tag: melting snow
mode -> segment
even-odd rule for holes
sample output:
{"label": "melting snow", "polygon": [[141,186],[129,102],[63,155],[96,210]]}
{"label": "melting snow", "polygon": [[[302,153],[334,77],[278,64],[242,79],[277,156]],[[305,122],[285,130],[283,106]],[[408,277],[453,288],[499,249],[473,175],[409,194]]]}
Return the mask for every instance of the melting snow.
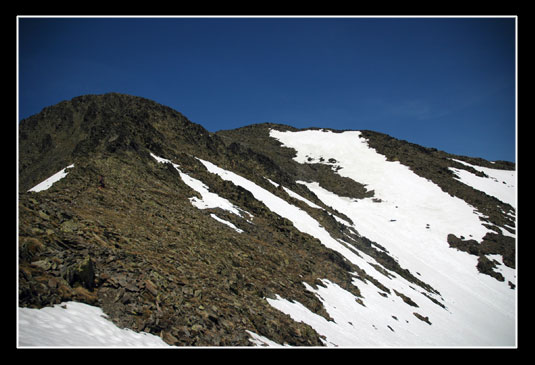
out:
{"label": "melting snow", "polygon": [[184,173],[180,170],[179,165],[173,163],[169,160],[157,156],[151,153],[152,157],[156,159],[160,163],[171,163],[175,169],[179,172],[180,176],[184,183],[190,187],[201,195],[201,199],[194,197],[190,198],[191,204],[200,209],[220,208],[242,217],[241,210],[226,199],[214,193],[210,192],[207,186],[199,180],[195,179]]}
{"label": "melting snow", "polygon": [[48,189],[56,182],[60,180],[65,177],[68,173],[67,169],[73,168],[75,164],[72,164],[58,172],[47,179],[28,190],[28,191],[33,192],[38,192],[43,191]]}
{"label": "melting snow", "polygon": [[251,342],[257,346],[266,347],[283,347],[283,346],[265,337],[248,330],[245,331],[251,336],[250,341]]}
{"label": "melting snow", "polygon": [[235,230],[235,231],[239,233],[243,233],[244,231],[238,228],[232,223],[220,218],[216,215],[214,214],[210,214],[210,216],[219,222],[224,224]]}
{"label": "melting snow", "polygon": [[510,282],[515,285],[516,285],[516,270],[511,268],[507,266],[503,263],[503,259],[501,255],[486,255],[487,258],[492,261],[495,261],[497,264],[495,271],[500,273],[502,274],[504,278],[506,283]]}
{"label": "melting snow", "polygon": [[516,170],[508,170],[494,169],[473,165],[460,160],[452,159],[452,160],[473,168],[485,174],[490,177],[480,177],[464,169],[450,168],[461,182],[487,194],[495,197],[501,201],[509,204],[516,210]]}
{"label": "melting snow", "polygon": [[[313,208],[320,209],[324,209],[307,199],[301,196],[290,189],[283,186],[281,187],[292,197],[298,200],[302,201],[308,205]],[[269,179],[267,179],[271,184],[277,187],[281,186],[277,183]]]}
{"label": "melting snow", "polygon": [[289,189],[285,187],[282,188],[292,197],[299,200],[304,202],[308,205],[313,208],[320,209],[324,209],[314,203],[303,197]]}
{"label": "melting snow", "polygon": [[336,250],[340,250],[350,256],[352,252],[330,236],[328,232],[314,219],[308,215],[305,211],[289,203],[268,191],[251,181],[230,171],[221,168],[205,160],[199,159],[210,172],[218,175],[225,180],[231,181],[235,184],[247,190],[252,193],[254,197],[262,202],[271,210],[279,215],[292,221],[296,228],[303,232],[308,233],[318,238],[328,247]]}
{"label": "melting snow", "polygon": [[146,333],[137,333],[128,329],[121,329],[106,318],[106,316],[100,308],[77,302],[68,302],[40,309],[18,308],[18,336],[19,345],[23,347],[169,347],[160,337]]}

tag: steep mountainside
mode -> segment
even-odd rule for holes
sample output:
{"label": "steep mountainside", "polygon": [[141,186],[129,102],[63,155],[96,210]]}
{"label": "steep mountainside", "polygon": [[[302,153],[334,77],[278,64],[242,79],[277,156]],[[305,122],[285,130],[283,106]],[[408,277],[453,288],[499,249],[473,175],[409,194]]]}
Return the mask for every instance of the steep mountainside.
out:
{"label": "steep mountainside", "polygon": [[[369,131],[300,130],[278,124],[261,124],[212,134],[172,109],[139,97],[113,93],[78,97],[44,109],[41,113],[19,122],[18,300],[20,308],[40,308],[74,300],[100,307],[117,326],[160,336],[170,346],[247,346],[258,344],[305,346],[507,346],[515,345],[516,287],[516,185],[514,164],[451,155]],[[38,184],[61,171],[52,184]]]}

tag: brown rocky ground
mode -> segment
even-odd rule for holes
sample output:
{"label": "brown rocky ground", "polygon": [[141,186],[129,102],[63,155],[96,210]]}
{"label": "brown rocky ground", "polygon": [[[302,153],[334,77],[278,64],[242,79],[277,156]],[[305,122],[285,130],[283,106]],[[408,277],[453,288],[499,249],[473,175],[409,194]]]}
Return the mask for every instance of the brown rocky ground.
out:
{"label": "brown rocky ground", "polygon": [[[124,154],[78,162],[68,176],[46,191],[38,193],[19,193],[19,305],[37,308],[71,299],[97,305],[119,326],[161,335],[168,343],[178,345],[215,345],[238,346],[250,345],[245,329],[256,332],[282,344],[301,345],[322,345],[318,335],[309,326],[295,322],[269,305],[265,299],[277,295],[297,300],[319,314],[329,318],[318,299],[304,290],[303,281],[313,285],[320,279],[327,278],[358,294],[358,288],[351,284],[352,277],[347,270],[351,265],[311,237],[298,232],[291,223],[275,215],[245,191],[222,181],[210,181],[211,186],[224,186],[228,198],[233,198],[254,216],[252,223],[220,210],[197,210],[187,199],[197,194],[181,182],[176,171],[147,158],[142,165],[135,162],[135,156]],[[210,211],[232,221],[245,232],[241,234],[218,223],[209,216]],[[100,187],[100,176],[104,176],[105,188]]]}

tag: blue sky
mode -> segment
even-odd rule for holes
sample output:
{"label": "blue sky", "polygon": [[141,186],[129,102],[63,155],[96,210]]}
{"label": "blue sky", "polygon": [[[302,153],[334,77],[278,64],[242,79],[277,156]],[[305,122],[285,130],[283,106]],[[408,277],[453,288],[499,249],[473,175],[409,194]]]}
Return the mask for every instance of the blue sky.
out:
{"label": "blue sky", "polygon": [[489,159],[515,161],[515,22],[516,18],[324,18],[24,18],[19,18],[18,54],[19,120],[37,113],[45,107],[80,95],[116,92],[142,96],[173,108],[210,131],[235,128],[253,123],[274,122],[302,128],[314,126],[339,129],[374,130],[415,143],[452,153]]}

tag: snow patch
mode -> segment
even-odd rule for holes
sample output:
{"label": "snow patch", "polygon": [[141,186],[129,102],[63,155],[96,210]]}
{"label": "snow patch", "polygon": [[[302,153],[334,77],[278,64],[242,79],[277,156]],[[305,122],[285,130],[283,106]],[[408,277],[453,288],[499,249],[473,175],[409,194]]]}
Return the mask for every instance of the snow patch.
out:
{"label": "snow patch", "polygon": [[465,184],[494,197],[501,201],[510,205],[516,210],[517,205],[516,188],[516,170],[509,170],[493,169],[470,164],[461,160],[453,159],[452,160],[475,169],[487,175],[489,177],[480,177],[466,170],[450,167],[449,169],[454,172],[458,180]]}
{"label": "snow patch", "polygon": [[129,329],[121,329],[111,322],[100,308],[77,302],[66,302],[50,307],[45,307],[40,309],[24,308],[18,308],[18,344],[22,347],[170,347],[160,337],[146,333],[137,333]]}
{"label": "snow patch", "polygon": [[424,334],[435,330],[430,325],[419,320],[412,314],[422,309],[407,306],[397,295],[380,295],[376,288],[364,285],[368,291],[365,296],[369,299],[365,306],[356,301],[354,296],[334,283],[323,279],[324,286],[320,285],[315,289],[305,283],[306,288],[319,298],[334,321],[328,321],[323,317],[315,314],[298,302],[291,302],[279,296],[275,299],[267,299],[271,305],[289,315],[296,321],[301,321],[308,324],[325,337],[324,344],[330,347],[409,347],[413,346],[424,347],[434,345],[432,338]]}
{"label": "snow patch", "polygon": [[307,199],[303,197],[289,189],[285,187],[282,188],[292,197],[305,203],[309,206],[316,209],[324,209]]}
{"label": "snow patch", "polygon": [[250,341],[251,342],[257,346],[264,347],[283,347],[283,346],[265,337],[248,330],[245,331],[251,336]]}
{"label": "snow patch", "polygon": [[43,191],[48,189],[55,183],[65,177],[68,173],[67,169],[73,168],[75,164],[72,164],[58,172],[32,188],[27,191],[32,192],[38,192]]}
{"label": "snow patch", "polygon": [[270,210],[279,215],[290,220],[298,230],[316,237],[326,246],[347,255],[351,255],[351,251],[334,239],[330,235],[320,224],[303,210],[289,203],[249,180],[232,172],[219,167],[212,163],[198,158],[199,161],[206,167],[209,172],[219,175],[222,179],[233,182],[236,185],[240,186],[252,193],[254,197],[266,205]]}
{"label": "snow patch", "polygon": [[[189,198],[192,205],[200,209],[220,208],[242,217],[241,210],[229,201],[214,193],[210,192],[208,187],[203,183],[201,181],[191,177],[180,170],[179,165],[173,163],[169,160],[157,156],[151,153],[151,156],[160,163],[171,163],[175,169],[179,172],[180,176],[184,183],[201,195],[201,200],[195,197]],[[252,214],[246,213],[250,216]]]}
{"label": "snow patch", "polygon": [[495,269],[495,271],[502,274],[505,280],[505,282],[507,285],[509,281],[510,282],[516,286],[516,270],[509,267],[504,264],[502,255],[495,254],[497,255],[485,255],[490,261],[494,261],[498,265]]}
{"label": "snow patch", "polygon": [[237,232],[239,233],[243,233],[244,231],[238,228],[232,223],[220,218],[216,215],[212,213],[213,214],[210,214],[211,217],[219,222],[228,226],[233,229]]}
{"label": "snow patch", "polygon": [[[283,186],[282,187],[291,197],[301,201],[305,203],[311,207],[317,209],[324,209],[307,199],[296,193],[290,189]],[[271,184],[278,188],[281,185],[269,179],[267,179]]]}

